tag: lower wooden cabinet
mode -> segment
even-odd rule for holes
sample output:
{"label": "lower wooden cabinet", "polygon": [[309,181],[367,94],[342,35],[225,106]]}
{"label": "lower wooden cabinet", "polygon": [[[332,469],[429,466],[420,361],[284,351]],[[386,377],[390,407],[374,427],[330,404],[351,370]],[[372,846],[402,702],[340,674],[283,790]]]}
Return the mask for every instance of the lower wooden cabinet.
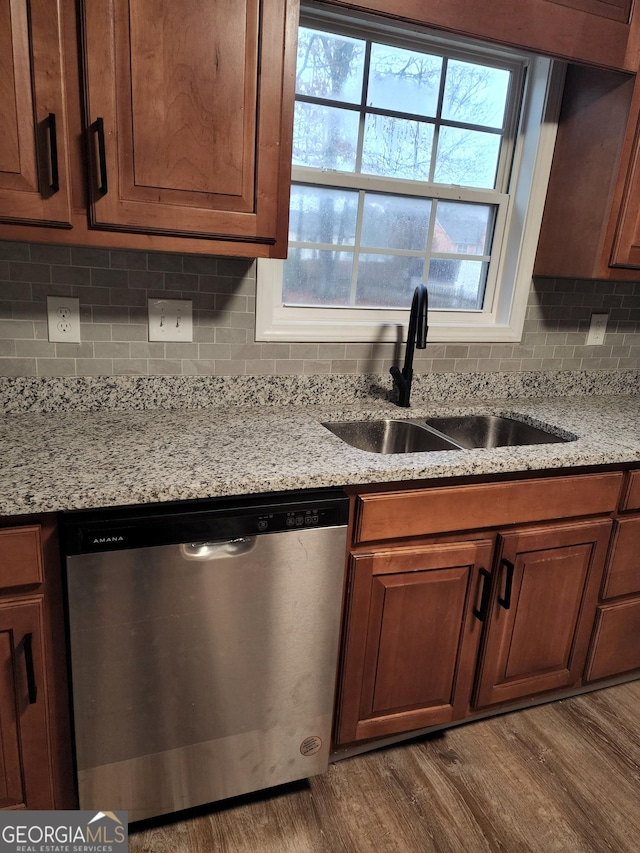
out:
{"label": "lower wooden cabinet", "polygon": [[2,684],[0,691],[0,808],[52,808],[53,798],[51,782],[47,711],[47,689],[43,674],[43,618],[42,597],[0,600],[0,677]]}
{"label": "lower wooden cabinet", "polygon": [[[637,512],[630,515],[623,515],[615,522],[601,594],[600,605],[597,610],[590,650],[584,679],[589,682],[640,670],[640,516]],[[628,486],[622,504],[621,510],[638,509],[640,505],[640,472],[630,472]]]}
{"label": "lower wooden cabinet", "polygon": [[516,700],[538,693],[577,686],[581,680],[594,619],[611,526],[610,520],[594,523],[565,524],[520,532],[507,533],[499,537],[496,556],[496,591],[493,597],[479,669],[474,704],[478,708]]}
{"label": "lower wooden cabinet", "polygon": [[52,518],[31,518],[24,525],[0,521],[0,809],[47,809],[76,807],[71,764],[71,749],[63,623],[62,587],[55,524]]}
{"label": "lower wooden cabinet", "polygon": [[[640,667],[640,564],[638,554],[640,517],[624,514],[634,474],[606,473],[403,490],[365,491],[354,494],[353,546],[350,556],[342,666],[335,737],[337,746],[447,724],[544,695],[580,688],[587,681]],[[628,594],[626,600],[609,602],[598,597],[607,589]]]}
{"label": "lower wooden cabinet", "polygon": [[487,599],[492,542],[483,540],[442,545],[418,545],[354,555],[351,561],[351,608],[339,728],[340,742],[346,742],[374,737],[451,721],[464,715],[468,706],[484,615],[482,605]]}
{"label": "lower wooden cabinet", "polygon": [[598,608],[596,618],[592,647],[584,679],[588,682],[632,671],[640,668],[640,596],[617,603],[605,605]]}

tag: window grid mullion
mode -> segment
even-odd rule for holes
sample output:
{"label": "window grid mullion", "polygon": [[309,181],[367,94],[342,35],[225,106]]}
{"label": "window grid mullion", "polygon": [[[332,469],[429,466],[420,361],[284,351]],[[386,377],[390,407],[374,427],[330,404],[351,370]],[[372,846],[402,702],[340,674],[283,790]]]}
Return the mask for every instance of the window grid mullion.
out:
{"label": "window grid mullion", "polygon": [[355,235],[354,238],[354,250],[350,299],[350,305],[355,307],[356,299],[358,274],[361,239],[364,205],[365,195],[365,191],[361,190],[359,193]]}

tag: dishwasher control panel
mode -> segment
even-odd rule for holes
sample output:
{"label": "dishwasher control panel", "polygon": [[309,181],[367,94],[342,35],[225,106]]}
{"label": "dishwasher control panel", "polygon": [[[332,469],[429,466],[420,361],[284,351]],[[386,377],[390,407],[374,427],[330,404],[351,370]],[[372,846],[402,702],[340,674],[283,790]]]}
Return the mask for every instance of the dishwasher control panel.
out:
{"label": "dishwasher control panel", "polygon": [[268,494],[243,500],[236,498],[232,505],[230,499],[198,501],[101,510],[81,511],[64,513],[63,535],[65,553],[70,556],[78,554],[230,539],[271,533],[347,525],[349,500],[341,490],[331,489],[309,492]]}

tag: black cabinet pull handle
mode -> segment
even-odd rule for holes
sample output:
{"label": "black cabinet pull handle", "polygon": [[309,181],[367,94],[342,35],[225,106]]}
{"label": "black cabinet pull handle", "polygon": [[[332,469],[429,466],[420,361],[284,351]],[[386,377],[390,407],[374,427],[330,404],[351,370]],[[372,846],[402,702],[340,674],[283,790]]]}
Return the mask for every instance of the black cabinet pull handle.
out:
{"label": "black cabinet pull handle", "polygon": [[29,704],[35,704],[37,697],[37,688],[35,678],[35,673],[33,660],[32,641],[32,633],[25,634],[23,642],[28,692]]}
{"label": "black cabinet pull handle", "polygon": [[487,616],[490,598],[491,586],[491,574],[483,568],[479,568],[479,573],[482,578],[482,591],[480,608],[474,608],[472,612],[481,622],[485,621]]}
{"label": "black cabinet pull handle", "polygon": [[58,154],[57,141],[56,116],[53,112],[48,114],[48,126],[49,144],[51,171],[51,177],[50,190],[55,193],[59,191],[59,175]]}
{"label": "black cabinet pull handle", "polygon": [[102,117],[97,117],[95,124],[98,140],[98,153],[99,163],[100,181],[99,190],[103,195],[107,193],[108,189],[106,153],[104,127],[104,122]]}
{"label": "black cabinet pull handle", "polygon": [[501,563],[506,569],[505,593],[503,598],[498,597],[498,604],[502,606],[505,610],[509,610],[511,605],[511,600],[513,580],[514,570],[514,564],[505,558],[503,558]]}

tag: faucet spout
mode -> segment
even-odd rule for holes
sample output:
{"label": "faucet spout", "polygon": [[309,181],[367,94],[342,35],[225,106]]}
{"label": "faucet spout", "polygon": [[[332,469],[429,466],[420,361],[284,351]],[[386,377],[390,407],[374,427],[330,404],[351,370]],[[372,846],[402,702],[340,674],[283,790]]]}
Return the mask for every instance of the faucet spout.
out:
{"label": "faucet spout", "polygon": [[428,293],[425,284],[419,284],[415,289],[412,300],[405,352],[404,366],[401,371],[397,366],[390,367],[390,371],[397,393],[397,405],[401,407],[409,407],[413,372],[413,361],[415,348],[426,349],[428,329],[427,319],[428,315]]}

